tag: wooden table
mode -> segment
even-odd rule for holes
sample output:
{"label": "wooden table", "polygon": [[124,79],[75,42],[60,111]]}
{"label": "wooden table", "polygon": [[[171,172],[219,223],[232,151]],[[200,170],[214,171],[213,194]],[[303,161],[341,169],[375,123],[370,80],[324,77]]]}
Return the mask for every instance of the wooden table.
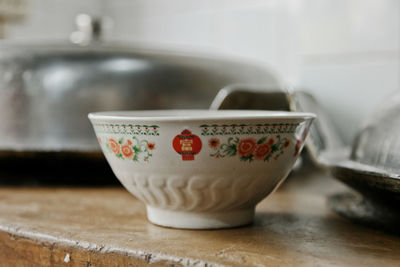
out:
{"label": "wooden table", "polygon": [[400,238],[354,224],[332,213],[326,206],[326,196],[333,192],[347,190],[344,186],[330,178],[325,172],[301,172],[291,176],[282,188],[258,205],[256,218],[253,225],[235,229],[204,231],[167,229],[153,225],[146,220],[144,205],[122,188],[15,188],[6,187],[0,188],[0,266],[142,266],[147,263],[157,266],[178,266],[182,265],[197,266],[400,266]]}

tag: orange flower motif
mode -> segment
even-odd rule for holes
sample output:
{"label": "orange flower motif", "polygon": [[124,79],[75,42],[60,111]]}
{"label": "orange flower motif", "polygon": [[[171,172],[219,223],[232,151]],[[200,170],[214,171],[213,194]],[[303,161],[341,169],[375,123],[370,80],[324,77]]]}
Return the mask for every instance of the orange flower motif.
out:
{"label": "orange flower motif", "polygon": [[247,138],[239,141],[238,146],[238,152],[240,156],[248,157],[249,156],[252,154],[256,147],[256,140],[253,138]]}
{"label": "orange flower motif", "polygon": [[155,148],[155,143],[149,143],[151,142],[147,143],[147,148],[150,150],[154,150]]}
{"label": "orange flower motif", "polygon": [[269,144],[265,143],[259,145],[257,145],[254,152],[254,158],[260,160],[264,159],[270,152],[271,150]]}
{"label": "orange flower motif", "polygon": [[108,142],[111,149],[114,153],[118,155],[119,153],[120,155],[120,146],[118,142],[114,139],[113,138],[109,138]]}
{"label": "orange flower motif", "polygon": [[131,145],[132,143],[128,141],[127,143],[121,146],[121,150],[124,157],[129,159],[133,157],[134,153],[134,152]]}
{"label": "orange flower motif", "polygon": [[209,145],[209,147],[213,148],[217,148],[220,144],[220,140],[217,138],[211,138],[208,143]]}

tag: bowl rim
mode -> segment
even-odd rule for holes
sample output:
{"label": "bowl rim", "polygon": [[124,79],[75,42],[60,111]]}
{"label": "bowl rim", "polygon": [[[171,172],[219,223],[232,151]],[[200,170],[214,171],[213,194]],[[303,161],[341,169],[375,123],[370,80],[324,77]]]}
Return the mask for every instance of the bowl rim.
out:
{"label": "bowl rim", "polygon": [[277,111],[257,110],[219,110],[197,109],[170,109],[166,110],[143,110],[115,111],[92,112],[87,115],[90,120],[102,120],[125,121],[183,121],[222,120],[238,120],[271,119],[315,119],[316,115],[312,113],[304,112]]}

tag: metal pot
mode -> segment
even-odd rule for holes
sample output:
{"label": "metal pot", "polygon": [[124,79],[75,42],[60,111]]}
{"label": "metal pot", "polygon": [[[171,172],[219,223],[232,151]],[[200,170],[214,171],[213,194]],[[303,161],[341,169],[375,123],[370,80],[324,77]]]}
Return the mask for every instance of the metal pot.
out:
{"label": "metal pot", "polygon": [[[187,108],[185,109],[208,108],[218,91],[231,84],[242,83],[277,85],[278,81],[272,73],[264,68],[236,60],[212,56],[205,56],[156,50],[149,50],[138,47],[111,46],[100,44],[93,44],[85,47],[69,45],[19,45],[2,43],[0,49],[0,166],[15,166],[8,161],[26,164],[25,159],[30,158],[29,164],[36,166],[45,164],[55,166],[61,163],[63,168],[69,160],[74,167],[77,159],[81,158],[85,162],[94,161],[104,163],[95,137],[87,119],[87,114],[92,111]],[[21,167],[11,167],[16,170]]]}
{"label": "metal pot", "polygon": [[135,48],[111,47],[102,45],[86,47],[62,46],[30,46],[0,45],[0,151],[98,151],[98,147],[87,120],[87,113],[94,111],[122,109],[136,109],[207,108],[219,89],[233,83],[277,84],[277,80],[269,71],[249,64],[232,60],[156,51],[147,51]]}

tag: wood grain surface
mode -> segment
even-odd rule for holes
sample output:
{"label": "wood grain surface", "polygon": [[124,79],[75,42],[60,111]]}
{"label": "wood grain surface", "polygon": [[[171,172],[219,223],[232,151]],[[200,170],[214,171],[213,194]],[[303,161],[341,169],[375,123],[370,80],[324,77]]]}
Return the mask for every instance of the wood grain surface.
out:
{"label": "wood grain surface", "polygon": [[146,220],[144,205],[120,187],[106,188],[30,188],[0,187],[0,266],[142,266],[148,263],[157,266],[400,266],[400,238],[354,224],[332,213],[326,206],[326,195],[348,189],[331,178],[324,172],[312,172],[301,172],[291,176],[282,188],[258,205],[255,222],[251,225],[235,229],[217,230],[181,230],[164,228],[153,225]]}

